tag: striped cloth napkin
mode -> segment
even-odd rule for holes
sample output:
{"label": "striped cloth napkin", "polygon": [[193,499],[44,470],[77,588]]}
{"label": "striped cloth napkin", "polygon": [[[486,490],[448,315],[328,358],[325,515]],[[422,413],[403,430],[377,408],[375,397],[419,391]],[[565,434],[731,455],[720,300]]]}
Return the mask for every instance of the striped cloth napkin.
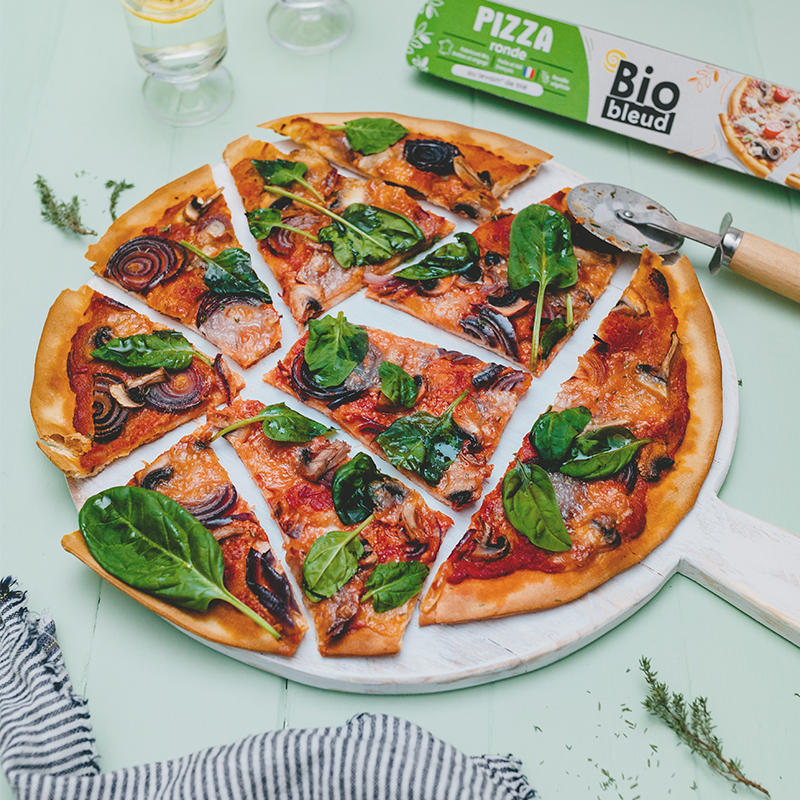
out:
{"label": "striped cloth napkin", "polygon": [[55,636],[53,620],[29,617],[24,596],[12,578],[0,580],[0,764],[19,800],[271,800],[529,800],[536,796],[522,773],[520,762],[512,757],[467,756],[409,721],[386,715],[359,714],[341,727],[271,732],[252,736],[227,746],[213,747],[179,759],[100,773],[86,701],[74,694]]}

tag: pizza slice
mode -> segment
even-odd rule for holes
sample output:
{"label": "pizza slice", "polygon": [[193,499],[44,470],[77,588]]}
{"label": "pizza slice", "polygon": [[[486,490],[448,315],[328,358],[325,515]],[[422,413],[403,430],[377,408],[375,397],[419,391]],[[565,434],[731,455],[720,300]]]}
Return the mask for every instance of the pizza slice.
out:
{"label": "pizza slice", "polygon": [[303,145],[315,149],[333,163],[363,176],[376,178],[405,187],[430,202],[473,220],[485,221],[500,212],[500,200],[506,197],[511,189],[535,174],[541,163],[550,159],[550,155],[539,149],[502,135],[445,121],[414,118],[397,114],[368,112],[364,113],[323,113],[295,115],[265,123],[259,127],[271,129]]}
{"label": "pizza slice", "polygon": [[693,505],[713,459],[722,416],[721,368],[712,317],[687,258],[665,268],[658,257],[646,251],[631,284],[599,329],[593,346],[581,359],[575,375],[564,384],[552,407],[535,422],[503,479],[473,516],[468,530],[438,572],[421,606],[421,624],[458,622],[550,608],[575,599],[641,560],[668,536]]}
{"label": "pizza slice", "polygon": [[442,502],[457,510],[476,501],[492,471],[490,460],[504,428],[531,379],[527,373],[376,329],[350,324],[340,311],[336,318],[331,316],[309,322],[309,331],[296,342],[278,365],[264,377],[266,381],[323,413]]}
{"label": "pizza slice", "polygon": [[255,400],[237,400],[233,405],[209,413],[209,421],[229,441],[259,487],[283,535],[287,563],[304,591],[304,599],[313,619],[322,656],[374,656],[399,652],[403,635],[419,593],[438,552],[441,540],[453,520],[429,508],[418,494],[390,476],[380,473],[371,458],[363,453],[349,459],[349,444],[314,432],[325,427],[292,413],[310,425],[302,435],[290,435],[287,440],[276,439],[275,424],[286,406],[266,406]]}
{"label": "pizza slice", "polygon": [[[238,493],[209,443],[213,430],[204,425],[135,473],[128,485],[159,492],[177,502],[212,533],[220,548],[224,565],[223,582],[226,589],[273,628],[272,634],[250,621],[238,610],[226,603],[216,601],[205,614],[182,609],[116,580],[116,585],[147,607],[194,634],[217,643],[262,652],[290,656],[296,651],[307,626],[288,579],[270,546],[268,538],[251,508]],[[81,533],[77,532],[62,539],[62,545],[94,570],[105,577],[109,575],[92,556]]]}
{"label": "pizza slice", "polygon": [[281,335],[279,317],[273,306],[269,291],[253,271],[249,254],[240,246],[233,229],[230,210],[213,178],[211,168],[206,165],[158,190],[117,219],[104,236],[87,250],[86,258],[91,261],[94,272],[142,301],[152,308],[196,331],[243,367],[250,366],[279,347]]}
{"label": "pizza slice", "polygon": [[363,288],[366,266],[380,274],[390,271],[403,260],[426,248],[453,230],[453,223],[425,210],[401,188],[378,181],[344,177],[315,151],[303,148],[285,155],[270,144],[245,136],[228,145],[224,156],[243,201],[251,231],[259,244],[259,250],[281,286],[283,297],[300,329],[311,319]]}
{"label": "pizza slice", "polygon": [[520,290],[509,287],[509,258],[515,236],[529,241],[538,236],[543,245],[546,241],[543,225],[531,215],[505,215],[483,223],[472,234],[456,233],[456,242],[444,245],[421,261],[387,276],[367,275],[368,298],[393,306],[435,326],[482,346],[541,375],[581,322],[585,320],[595,302],[605,290],[620,260],[620,251],[592,236],[571,217],[566,200],[569,189],[564,189],[541,203],[562,215],[570,235],[569,252],[576,259],[575,282],[564,286],[546,285],[540,316],[539,353],[533,364],[531,358],[533,333],[536,321],[538,282],[533,280]]}
{"label": "pizza slice", "polygon": [[163,328],[114,300],[84,286],[77,290],[63,290],[50,310],[38,345],[30,403],[32,416],[40,439],[37,446],[69,477],[85,477],[98,473],[109,463],[216,406],[237,396],[245,384],[239,375],[229,370],[221,356],[211,359],[198,351],[179,333]]}

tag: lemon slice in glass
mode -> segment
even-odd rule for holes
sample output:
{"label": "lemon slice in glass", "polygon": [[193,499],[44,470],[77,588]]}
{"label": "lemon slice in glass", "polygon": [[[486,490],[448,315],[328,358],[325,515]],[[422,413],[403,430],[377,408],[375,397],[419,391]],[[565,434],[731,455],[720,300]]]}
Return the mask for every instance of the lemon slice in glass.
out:
{"label": "lemon slice in glass", "polygon": [[209,7],[214,0],[122,0],[123,6],[134,15],[143,19],[160,23],[177,23],[191,18],[201,13]]}

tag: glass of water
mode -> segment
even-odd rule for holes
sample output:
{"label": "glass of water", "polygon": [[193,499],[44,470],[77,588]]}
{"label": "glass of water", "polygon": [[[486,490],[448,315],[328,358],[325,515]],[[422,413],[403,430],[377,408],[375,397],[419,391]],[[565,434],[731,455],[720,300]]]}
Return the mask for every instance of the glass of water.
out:
{"label": "glass of water", "polygon": [[144,100],[149,113],[160,121],[176,126],[200,125],[221,115],[231,103],[234,88],[229,74],[220,64],[226,53],[227,45],[223,0],[121,0],[137,60],[148,75],[143,87]]}
{"label": "glass of water", "polygon": [[344,0],[279,0],[268,13],[268,28],[272,39],[282,46],[301,54],[313,54],[328,50],[343,42],[350,34],[352,27],[352,16],[350,8]]}

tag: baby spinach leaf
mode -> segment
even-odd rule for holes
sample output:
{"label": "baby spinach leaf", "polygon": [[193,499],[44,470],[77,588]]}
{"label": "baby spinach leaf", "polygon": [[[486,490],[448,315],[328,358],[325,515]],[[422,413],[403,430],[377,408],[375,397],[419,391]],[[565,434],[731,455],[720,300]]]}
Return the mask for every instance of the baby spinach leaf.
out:
{"label": "baby spinach leaf", "polygon": [[416,281],[438,279],[455,274],[464,274],[471,279],[479,279],[481,273],[478,264],[480,257],[480,251],[476,241],[470,233],[456,233],[456,242],[452,242],[437,249],[416,264],[406,267],[395,273],[393,277]]}
{"label": "baby spinach leaf", "polygon": [[249,254],[243,248],[227,248],[214,257],[210,257],[197,248],[185,241],[180,241],[182,245],[203,259],[206,263],[206,268],[203,279],[209,290],[218,294],[227,294],[246,293],[253,294],[266,303],[272,302],[268,288],[262,283],[253,270]]}
{"label": "baby spinach leaf", "polygon": [[402,605],[415,596],[421,589],[429,573],[429,567],[417,561],[408,562],[389,562],[376,565],[365,584],[366,593],[362,595],[361,600],[372,599],[374,610],[378,613],[382,613]]}
{"label": "baby spinach leaf", "polygon": [[346,584],[358,571],[358,562],[364,551],[359,535],[374,518],[371,514],[354,531],[331,531],[316,539],[308,551],[303,567],[303,581],[304,589],[311,599],[318,603],[320,598],[330,597]]}
{"label": "baby spinach leaf", "polygon": [[510,289],[520,290],[535,282],[539,285],[532,335],[531,369],[535,368],[539,355],[539,336],[545,292],[548,286],[563,288],[573,285],[577,280],[577,261],[572,247],[570,223],[564,216],[547,205],[533,204],[520,211],[512,222],[510,233],[510,253],[508,261],[508,278]]}
{"label": "baby spinach leaf", "polygon": [[546,471],[534,464],[525,464],[517,460],[516,464],[505,475],[502,484],[502,496],[504,508],[507,518],[514,528],[528,538],[534,545],[550,551],[559,552],[571,549],[571,539],[562,519],[552,483]]}
{"label": "baby spinach leaf", "polygon": [[176,605],[204,613],[212,600],[217,599],[230,603],[276,638],[280,638],[276,630],[226,589],[223,583],[224,562],[220,546],[209,531],[175,501],[153,490],[127,486],[107,489],[88,499],[79,512],[79,525],[89,551],[98,563],[111,574],[132,586]]}
{"label": "baby spinach leaf", "polygon": [[419,390],[419,386],[411,376],[400,366],[388,361],[383,361],[380,365],[378,370],[381,381],[381,391],[392,404],[397,407],[414,408]]}
{"label": "baby spinach leaf", "polygon": [[560,463],[569,458],[574,440],[591,420],[591,412],[585,406],[577,406],[560,412],[548,411],[541,415],[534,424],[529,435],[530,442],[544,462],[553,463]]}
{"label": "baby spinach leaf", "polygon": [[306,442],[317,436],[330,434],[335,432],[334,428],[325,426],[309,418],[290,408],[283,402],[264,407],[256,416],[235,422],[219,431],[212,437],[211,442],[235,430],[256,422],[261,422],[264,435],[273,441],[294,442]]}
{"label": "baby spinach leaf", "polygon": [[277,209],[269,208],[260,208],[246,213],[249,229],[251,233],[256,240],[263,240],[267,238],[275,228],[287,230],[304,236],[314,241],[318,241],[317,236],[307,231],[283,224],[281,213]]}
{"label": "baby spinach leaf", "polygon": [[628,429],[621,426],[608,426],[577,436],[573,443],[573,458],[562,465],[559,471],[569,476],[586,480],[604,479],[617,474],[631,462],[640,448],[652,440],[647,438],[637,439]]}
{"label": "baby spinach leaf", "polygon": [[269,160],[262,160],[252,159],[251,162],[266,184],[280,186],[286,186],[295,181],[299,183],[307,189],[323,203],[324,199],[320,194],[304,177],[308,168],[305,163],[279,159]]}
{"label": "baby spinach leaf", "polygon": [[318,241],[329,244],[332,248],[337,262],[345,269],[355,266],[381,263],[387,259],[387,254],[403,254],[425,240],[424,234],[415,223],[403,215],[385,210],[381,208],[360,203],[352,203],[344,211],[340,217],[334,218],[331,224],[318,231]]}
{"label": "baby spinach leaf", "polygon": [[315,381],[320,387],[327,388],[340,385],[361,362],[367,354],[369,343],[367,331],[363,327],[350,324],[341,311],[336,318],[328,315],[319,320],[313,319],[309,320],[309,331],[304,353],[306,363],[313,375]]}
{"label": "baby spinach leaf", "polygon": [[406,128],[396,121],[386,118],[358,118],[347,122],[339,126],[325,126],[330,130],[344,130],[349,146],[354,150],[364,155],[369,155],[381,152],[394,144],[410,132]]}
{"label": "baby spinach leaf", "polygon": [[467,396],[469,390],[465,390],[439,417],[424,411],[417,411],[396,420],[374,440],[382,449],[386,457],[393,466],[410,470],[420,476],[431,486],[438,484],[445,472],[455,460],[468,437],[453,420],[453,411]]}
{"label": "baby spinach leaf", "polygon": [[388,477],[378,470],[372,458],[364,453],[358,453],[354,458],[339,467],[334,474],[331,486],[331,490],[335,511],[344,525],[359,524],[375,510],[370,489],[371,484]]}
{"label": "baby spinach leaf", "polygon": [[566,336],[570,331],[570,327],[559,316],[551,321],[544,332],[541,337],[541,356],[542,360],[547,359],[554,346]]}
{"label": "baby spinach leaf", "polygon": [[157,369],[161,367],[174,370],[184,370],[190,365],[196,352],[186,338],[178,332],[166,330],[145,334],[137,334],[127,337],[114,338],[98,349],[93,350],[90,354],[92,358],[113,362],[128,368]]}

